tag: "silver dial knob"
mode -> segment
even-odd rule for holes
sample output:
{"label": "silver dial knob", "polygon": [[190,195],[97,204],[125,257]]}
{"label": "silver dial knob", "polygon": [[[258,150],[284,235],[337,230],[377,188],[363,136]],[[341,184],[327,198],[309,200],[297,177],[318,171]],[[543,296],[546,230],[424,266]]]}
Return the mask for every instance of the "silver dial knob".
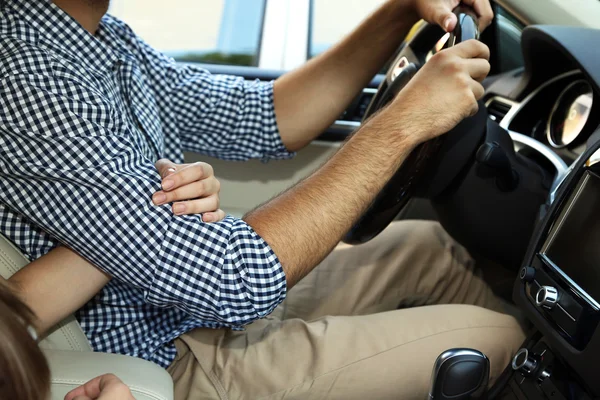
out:
{"label": "silver dial knob", "polygon": [[538,362],[535,357],[531,357],[529,353],[528,349],[524,348],[517,352],[512,361],[512,366],[513,370],[518,371],[525,375],[525,376],[529,376],[533,374],[538,366]]}
{"label": "silver dial knob", "polygon": [[541,307],[547,309],[552,309],[556,305],[558,301],[559,293],[557,289],[553,287],[549,286],[542,286],[537,293],[536,298],[536,304]]}

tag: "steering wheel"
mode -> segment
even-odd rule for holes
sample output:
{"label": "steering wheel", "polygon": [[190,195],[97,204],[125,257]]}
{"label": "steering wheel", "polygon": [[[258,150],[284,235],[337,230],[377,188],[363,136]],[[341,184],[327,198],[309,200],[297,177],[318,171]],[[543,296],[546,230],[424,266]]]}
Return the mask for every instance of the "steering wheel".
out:
{"label": "steering wheel", "polygon": [[[344,242],[350,244],[359,244],[371,240],[387,227],[421,187],[430,166],[439,154],[447,135],[443,135],[420,145],[410,154],[400,168],[386,185],[365,213],[344,238]],[[408,83],[427,60],[428,54],[444,36],[443,30],[437,25],[425,24],[401,50],[389,70],[384,81],[380,86],[366,113],[363,122],[387,105]],[[473,10],[465,6],[459,6],[454,11],[458,18],[457,26],[449,36],[445,45],[446,49],[469,39],[479,39],[478,20]],[[458,138],[470,136],[461,134],[473,129],[483,132],[486,128],[487,115],[484,110],[474,117],[466,119],[453,130],[459,133],[451,136]],[[451,165],[456,171],[448,171],[447,176],[451,176],[453,172],[457,173],[464,164],[458,162]],[[477,144],[473,143],[469,148]]]}

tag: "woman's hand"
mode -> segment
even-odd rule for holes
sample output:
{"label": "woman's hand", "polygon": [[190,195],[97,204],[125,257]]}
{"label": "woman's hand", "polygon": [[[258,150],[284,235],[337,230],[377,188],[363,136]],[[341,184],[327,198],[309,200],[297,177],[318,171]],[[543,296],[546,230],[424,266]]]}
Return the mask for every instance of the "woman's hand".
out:
{"label": "woman's hand", "polygon": [[177,164],[165,159],[161,159],[156,163],[156,167],[162,178],[162,190],[153,195],[153,201],[155,205],[161,205],[169,203],[173,203],[172,207],[174,214],[179,215],[202,214],[203,221],[209,223],[218,222],[224,219],[226,215],[219,207],[220,182],[216,179],[212,166],[206,163],[201,162],[190,164]]}
{"label": "woman's hand", "polygon": [[123,383],[119,378],[112,374],[108,374],[97,377],[91,380],[85,384],[71,391],[65,396],[65,400],[135,400],[128,386]]}

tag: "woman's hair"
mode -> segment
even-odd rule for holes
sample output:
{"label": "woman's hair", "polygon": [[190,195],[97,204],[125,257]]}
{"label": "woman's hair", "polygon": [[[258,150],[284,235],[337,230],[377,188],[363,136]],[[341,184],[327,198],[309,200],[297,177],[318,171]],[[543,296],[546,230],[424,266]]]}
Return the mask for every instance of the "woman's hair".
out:
{"label": "woman's hair", "polygon": [[47,362],[31,333],[31,327],[35,317],[32,311],[14,295],[6,284],[0,278],[0,399],[23,400],[38,399],[43,400],[48,398],[50,393],[50,374]]}

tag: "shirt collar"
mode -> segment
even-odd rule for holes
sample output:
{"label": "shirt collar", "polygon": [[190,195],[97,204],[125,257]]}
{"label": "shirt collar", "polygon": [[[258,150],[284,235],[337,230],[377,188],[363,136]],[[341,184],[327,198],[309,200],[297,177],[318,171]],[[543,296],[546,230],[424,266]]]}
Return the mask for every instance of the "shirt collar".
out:
{"label": "shirt collar", "polygon": [[91,34],[69,15],[49,0],[7,0],[6,4],[40,35],[45,37],[53,46],[54,50],[69,58],[75,57],[85,62],[89,67],[103,71],[111,68],[123,56],[121,47],[115,48],[114,37],[101,21],[95,36]]}

